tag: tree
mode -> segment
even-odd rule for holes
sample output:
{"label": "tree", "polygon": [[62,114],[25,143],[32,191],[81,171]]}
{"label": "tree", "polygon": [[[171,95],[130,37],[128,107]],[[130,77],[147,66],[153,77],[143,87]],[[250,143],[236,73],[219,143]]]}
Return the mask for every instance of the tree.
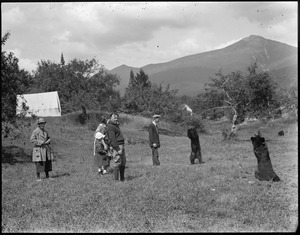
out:
{"label": "tree", "polygon": [[276,98],[276,94],[277,84],[273,80],[269,73],[265,72],[257,73],[256,70],[257,66],[256,62],[248,67],[249,74],[246,78],[246,84],[248,93],[248,97],[249,103],[244,105],[247,105],[247,109],[248,113],[259,117],[271,115],[272,111],[277,108],[279,104]]}
{"label": "tree", "polygon": [[65,61],[63,55],[63,53],[61,53],[61,65],[64,66],[65,65]]}
{"label": "tree", "polygon": [[94,59],[84,61],[76,59],[71,60],[69,63],[65,64],[63,57],[61,54],[61,61],[59,64],[49,61],[42,61],[38,63],[38,67],[35,73],[34,80],[35,78],[35,85],[32,91],[39,92],[43,92],[58,91],[60,98],[63,113],[66,113],[78,110],[83,106],[89,109],[104,109],[110,107],[115,107],[120,103],[115,100],[120,100],[119,94],[115,89],[119,82],[119,80],[116,75],[110,74],[106,72],[104,67],[98,63],[98,61]]}
{"label": "tree", "polygon": [[213,94],[213,92],[220,93],[223,100],[223,106],[216,106],[217,109],[224,109],[229,108],[231,111],[230,119],[232,120],[231,135],[237,130],[236,126],[239,118],[243,119],[245,115],[252,113],[259,115],[264,115],[276,107],[277,103],[274,95],[276,86],[268,72],[256,73],[257,64],[255,62],[248,67],[249,75],[243,75],[240,71],[232,72],[226,75],[222,74],[221,70],[215,75],[219,78],[211,78],[212,83],[209,82],[207,91]]}
{"label": "tree", "polygon": [[134,74],[132,70],[131,69],[129,83],[125,90],[125,93],[123,97],[123,102],[124,108],[127,112],[131,112],[140,113],[149,108],[149,98],[151,86],[151,81],[150,83],[149,76],[142,70],[144,69],[140,69],[140,72],[135,75]]}
{"label": "tree", "polygon": [[282,88],[278,90],[277,94],[277,98],[280,104],[280,112],[284,110],[287,112],[294,112],[297,118],[298,112],[298,93],[296,85],[295,87],[286,88]]}
{"label": "tree", "polygon": [[140,72],[135,75],[131,70],[130,74],[130,78],[128,86],[125,90],[125,93],[122,100],[122,103],[125,111],[129,113],[139,114],[147,117],[151,116],[155,113],[163,115],[165,119],[176,122],[182,122],[184,118],[182,116],[180,99],[176,97],[177,90],[170,90],[170,86],[169,84],[165,87],[162,86],[162,84],[158,85],[150,82],[148,75],[147,76],[141,68]]}
{"label": "tree", "polygon": [[[28,89],[32,83],[32,78],[30,74],[26,71],[24,69],[20,69],[18,65],[18,58],[14,56],[13,52],[7,52],[2,50],[1,55],[1,92],[2,100],[2,132],[4,135],[4,137],[8,137],[14,129],[23,128],[21,127],[28,124],[22,116],[16,116],[17,96],[25,93]],[[2,37],[1,44],[2,48],[3,47],[11,34],[7,33]],[[22,106],[25,112],[28,108],[24,102]]]}

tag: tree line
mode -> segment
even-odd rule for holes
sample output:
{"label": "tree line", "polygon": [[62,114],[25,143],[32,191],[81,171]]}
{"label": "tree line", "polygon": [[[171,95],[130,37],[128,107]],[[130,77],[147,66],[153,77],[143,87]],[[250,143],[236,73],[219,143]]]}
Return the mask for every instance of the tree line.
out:
{"label": "tree line", "polygon": [[[17,102],[16,98],[17,94],[57,91],[59,95],[63,114],[77,111],[83,107],[88,110],[110,111],[114,110],[149,117],[154,113],[161,114],[165,119],[177,123],[200,125],[201,119],[209,117],[213,119],[227,114],[234,125],[240,120],[247,116],[264,116],[269,115],[275,110],[284,106],[298,108],[298,104],[295,93],[279,89],[268,72],[257,72],[257,62],[252,63],[249,67],[247,75],[237,70],[226,75],[220,70],[216,73],[216,77],[212,78],[210,83],[206,84],[205,89],[195,97],[177,96],[178,90],[171,90],[169,84],[165,86],[151,82],[148,75],[141,69],[135,75],[132,70],[129,75],[129,83],[122,97],[117,89],[120,81],[117,75],[108,73],[104,66],[100,64],[96,59],[84,60],[73,59],[66,64],[62,53],[60,63],[52,62],[48,60],[42,60],[38,62],[36,70],[31,74],[18,66],[18,60],[12,52],[1,51],[2,107],[2,131],[8,133],[11,127],[17,124],[21,117],[17,117],[15,109]],[[195,111],[193,116],[186,113],[182,108],[182,103],[186,103]],[[1,40],[2,48],[10,36],[7,32]],[[24,103],[24,111],[28,107]]]}

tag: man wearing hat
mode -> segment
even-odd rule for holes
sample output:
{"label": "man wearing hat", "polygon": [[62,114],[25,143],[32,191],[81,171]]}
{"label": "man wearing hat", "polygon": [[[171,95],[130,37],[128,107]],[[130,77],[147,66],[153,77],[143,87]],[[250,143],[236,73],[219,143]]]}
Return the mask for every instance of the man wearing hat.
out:
{"label": "man wearing hat", "polygon": [[111,145],[113,149],[113,168],[114,178],[117,182],[119,180],[124,182],[125,178],[125,173],[126,157],[125,150],[124,146],[125,140],[119,126],[119,114],[115,112],[113,112],[110,116],[110,118],[107,126],[107,130],[108,136],[111,142]]}
{"label": "man wearing hat", "polygon": [[149,146],[151,147],[152,151],[152,157],[153,165],[155,166],[159,166],[160,164],[158,150],[159,146],[160,148],[159,132],[158,125],[157,125],[159,121],[160,115],[155,114],[152,118],[153,118],[153,120],[151,124],[150,124],[148,128],[149,134]]}
{"label": "man wearing hat", "polygon": [[44,118],[38,118],[37,123],[38,127],[33,131],[30,140],[30,142],[34,144],[33,151],[32,159],[36,166],[37,180],[37,181],[41,181],[40,173],[45,171],[46,177],[51,179],[49,176],[49,172],[52,171],[52,165],[53,155],[51,154],[50,143],[50,137],[48,133],[45,129],[45,126],[46,122]]}

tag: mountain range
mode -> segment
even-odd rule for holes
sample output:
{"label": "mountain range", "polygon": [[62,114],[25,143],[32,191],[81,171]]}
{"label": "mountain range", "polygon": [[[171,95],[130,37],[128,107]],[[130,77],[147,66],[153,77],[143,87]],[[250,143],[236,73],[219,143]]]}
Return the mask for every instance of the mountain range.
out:
{"label": "mountain range", "polygon": [[244,38],[237,42],[224,48],[191,55],[183,57],[163,63],[152,64],[146,65],[140,68],[131,67],[124,64],[107,72],[118,75],[120,79],[120,84],[117,88],[122,95],[128,85],[131,69],[136,75],[142,68],[148,76],[151,82],[165,86],[170,83],[170,89],[178,89],[178,95],[189,95],[191,96],[199,94],[203,89],[206,83],[210,82],[210,77],[216,77],[215,74],[221,69],[223,74],[239,71],[247,74],[247,69],[253,61],[257,61],[258,67],[258,71],[268,71],[280,87],[284,87],[297,86],[298,80],[297,74],[298,70],[298,49],[287,44],[271,40],[255,35]]}

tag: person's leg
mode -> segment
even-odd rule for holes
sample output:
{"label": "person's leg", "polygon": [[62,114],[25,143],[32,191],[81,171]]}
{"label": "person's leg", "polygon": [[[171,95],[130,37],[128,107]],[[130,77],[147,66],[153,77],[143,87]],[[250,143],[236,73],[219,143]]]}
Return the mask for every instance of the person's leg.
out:
{"label": "person's leg", "polygon": [[119,180],[120,170],[120,166],[118,165],[113,167],[114,178],[117,182]]}
{"label": "person's leg", "polygon": [[95,147],[94,162],[95,166],[97,167],[98,175],[102,175],[103,174],[102,167],[102,157],[100,153],[101,148],[99,147],[101,146],[97,145]]}
{"label": "person's leg", "polygon": [[44,162],[45,166],[45,172],[46,178],[50,178],[49,173],[51,170],[52,172],[52,161],[51,160],[47,160]]}
{"label": "person's leg", "polygon": [[103,154],[102,157],[102,170],[103,174],[107,174],[108,173],[109,159],[107,155],[108,154]]}
{"label": "person's leg", "polygon": [[37,181],[41,181],[40,174],[41,173],[37,173]]}
{"label": "person's leg", "polygon": [[125,172],[126,158],[125,149],[123,145],[123,149],[121,157],[120,173],[120,180],[123,181],[125,180]]}
{"label": "person's leg", "polygon": [[36,168],[37,181],[41,181],[41,179],[40,175],[41,169],[40,162],[35,162]]}
{"label": "person's leg", "polygon": [[160,165],[159,157],[158,152],[158,148],[156,148],[152,147],[152,157],[153,165],[157,166]]}
{"label": "person's leg", "polygon": [[125,180],[125,166],[121,165],[120,168],[120,180],[123,181]]}

